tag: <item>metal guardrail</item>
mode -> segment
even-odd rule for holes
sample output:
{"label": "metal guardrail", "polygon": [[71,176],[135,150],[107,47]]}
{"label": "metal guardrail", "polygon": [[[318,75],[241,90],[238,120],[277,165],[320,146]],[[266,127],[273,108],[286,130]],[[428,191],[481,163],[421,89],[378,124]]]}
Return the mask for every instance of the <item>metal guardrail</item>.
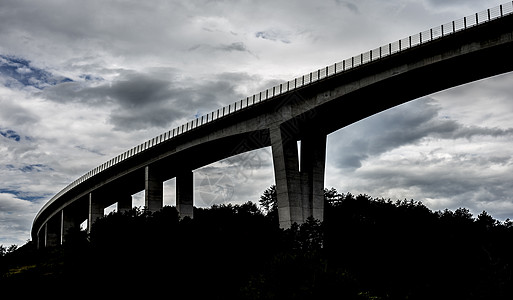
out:
{"label": "metal guardrail", "polygon": [[74,181],[54,196],[41,210],[68,191],[92,177],[117,164],[165,141],[172,139],[196,128],[210,123],[238,111],[247,109],[252,106],[280,95],[311,84],[315,82],[334,75],[351,70],[362,65],[403,51],[471,27],[491,21],[513,13],[513,1],[474,14],[407,37],[342,61],[270,88],[212,112],[197,118],[134,147],[93,169]]}

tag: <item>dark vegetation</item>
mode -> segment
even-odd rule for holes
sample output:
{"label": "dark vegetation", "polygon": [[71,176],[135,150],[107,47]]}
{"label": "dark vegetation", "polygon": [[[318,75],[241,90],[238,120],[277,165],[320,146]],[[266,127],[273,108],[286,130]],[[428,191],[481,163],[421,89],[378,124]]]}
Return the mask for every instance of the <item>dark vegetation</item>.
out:
{"label": "dark vegetation", "polygon": [[154,293],[166,298],[211,299],[513,299],[513,221],[498,222],[485,212],[475,218],[464,208],[434,212],[418,202],[373,199],[365,195],[338,194],[335,189],[325,190],[326,206],[324,223],[313,220],[287,230],[278,229],[275,191],[272,186],[261,197],[260,204],[220,205],[205,209],[194,209],[195,218],[180,220],[174,207],[166,207],[154,214],[137,208],[125,213],[112,213],[96,222],[90,235],[77,229],[69,232],[64,246],[36,251],[31,241],[18,249],[4,250],[0,258],[0,290],[21,288],[54,293],[64,287],[94,295],[111,292],[116,296]]}

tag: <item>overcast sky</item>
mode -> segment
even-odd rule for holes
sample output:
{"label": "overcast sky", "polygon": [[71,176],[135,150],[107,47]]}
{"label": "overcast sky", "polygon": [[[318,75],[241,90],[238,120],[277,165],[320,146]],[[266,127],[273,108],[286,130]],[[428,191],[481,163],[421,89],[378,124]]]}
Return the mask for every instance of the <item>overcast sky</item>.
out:
{"label": "overcast sky", "polygon": [[[500,4],[495,0],[413,0],[221,1],[40,1],[0,0],[0,182],[0,244],[24,244],[29,238],[33,219],[43,204],[68,184],[91,169],[130,148],[189,120],[279,83],[399,39]],[[419,200],[433,210],[468,208],[476,215],[484,209],[498,219],[513,218],[513,74],[505,74],[424,97],[359,122],[328,135],[326,187],[335,187],[339,192],[364,193],[374,197]],[[200,206],[223,203],[257,202],[263,191],[274,183],[271,150],[267,148],[228,159],[195,171],[195,205]],[[165,204],[174,205],[174,184],[173,180],[165,183]],[[134,205],[143,205],[141,193],[134,196]]]}

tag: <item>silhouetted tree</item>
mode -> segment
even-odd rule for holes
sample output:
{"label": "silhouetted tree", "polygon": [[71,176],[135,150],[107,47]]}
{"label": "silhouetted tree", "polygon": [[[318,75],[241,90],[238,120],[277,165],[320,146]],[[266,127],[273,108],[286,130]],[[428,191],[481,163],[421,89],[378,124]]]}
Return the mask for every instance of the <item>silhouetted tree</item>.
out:
{"label": "silhouetted tree", "polygon": [[13,244],[12,245],[8,247],[4,247],[3,245],[0,245],[0,257],[15,252],[18,247],[17,245]]}
{"label": "silhouetted tree", "polygon": [[264,191],[260,198],[259,203],[263,210],[265,214],[273,213],[273,212],[277,211],[277,199],[276,186],[272,184],[269,188]]}
{"label": "silhouetted tree", "polygon": [[[260,198],[259,202],[260,206],[265,214],[271,214],[277,212],[277,193],[275,185],[271,185],[269,188],[264,191]],[[324,191],[324,198],[327,203],[331,205],[335,205],[344,199],[344,195],[339,193],[335,188],[329,189],[325,188]]]}
{"label": "silhouetted tree", "polygon": [[481,211],[483,212],[477,216],[476,223],[480,226],[484,227],[487,229],[493,228],[494,227],[500,223],[496,220],[485,211]]}
{"label": "silhouetted tree", "polygon": [[333,187],[330,189],[325,188],[324,191],[324,198],[326,202],[330,205],[335,205],[341,201],[343,200],[344,196],[343,194],[339,194],[337,190]]}

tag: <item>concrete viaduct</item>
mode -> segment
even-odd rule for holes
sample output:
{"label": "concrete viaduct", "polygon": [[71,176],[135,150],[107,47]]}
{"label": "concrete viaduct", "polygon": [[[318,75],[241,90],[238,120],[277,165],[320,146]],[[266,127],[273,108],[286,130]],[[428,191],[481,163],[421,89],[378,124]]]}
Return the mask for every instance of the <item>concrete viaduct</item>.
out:
{"label": "concrete viaduct", "polygon": [[[442,25],[383,46],[271,88],[201,117],[152,139],[119,155],[77,179],[48,201],[35,217],[32,229],[32,239],[41,247],[57,245],[63,242],[67,230],[87,220],[89,230],[96,219],[102,216],[104,208],[117,202],[120,211],[132,208],[132,194],[145,190],[145,206],[151,211],[159,210],[163,205],[163,182],[176,177],[176,207],[181,217],[193,217],[193,170],[225,158],[259,148],[271,146],[277,191],[280,228],[289,228],[294,222],[301,223],[309,216],[323,220],[323,197],[327,135],[350,124],[392,107],[441,90],[513,70],[513,3],[506,4]],[[301,141],[301,158],[298,157],[297,141]]]}

